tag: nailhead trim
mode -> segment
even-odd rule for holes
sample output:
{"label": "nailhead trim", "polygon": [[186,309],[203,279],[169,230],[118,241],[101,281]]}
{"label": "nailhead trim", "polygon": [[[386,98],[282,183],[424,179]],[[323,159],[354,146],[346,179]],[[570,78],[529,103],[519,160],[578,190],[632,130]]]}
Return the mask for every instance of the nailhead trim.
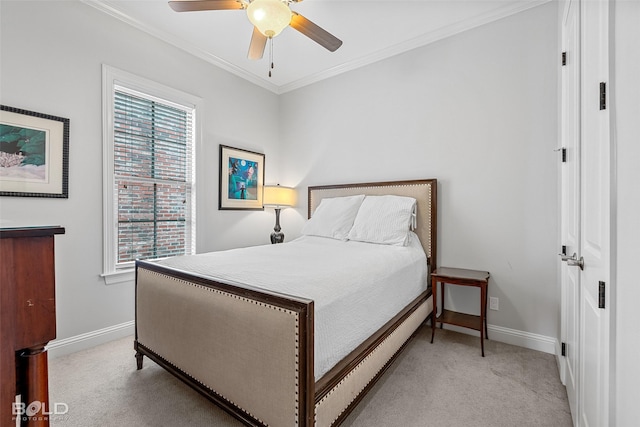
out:
{"label": "nailhead trim", "polygon": [[[298,391],[299,387],[299,365],[300,361],[299,340],[299,315],[297,312],[269,304],[233,294],[206,286],[190,282],[186,280],[166,275],[155,271],[145,270],[149,274],[159,277],[169,278],[176,282],[212,292],[222,296],[236,299],[245,302],[279,311],[294,316],[295,322],[295,352],[296,350],[295,359],[295,425],[299,425],[299,395]],[[151,350],[159,357],[168,364],[174,367],[215,394],[264,424],[263,420],[257,417],[252,413],[205,384],[188,372],[162,357],[159,353],[142,343],[140,343]]]}
{"label": "nailhead trim", "polygon": [[[319,406],[335,392],[352,376],[371,358],[378,352],[383,350],[380,349],[393,337],[399,333],[399,328],[397,328],[386,338],[353,369],[337,384],[315,405],[314,418],[315,423],[317,423],[317,411]],[[341,410],[331,422],[331,426],[339,418],[353,400],[358,397],[361,393],[387,364],[398,351],[398,350],[391,354],[374,374],[358,391],[349,402],[346,407]],[[405,324],[417,313],[417,309],[402,323]]]}

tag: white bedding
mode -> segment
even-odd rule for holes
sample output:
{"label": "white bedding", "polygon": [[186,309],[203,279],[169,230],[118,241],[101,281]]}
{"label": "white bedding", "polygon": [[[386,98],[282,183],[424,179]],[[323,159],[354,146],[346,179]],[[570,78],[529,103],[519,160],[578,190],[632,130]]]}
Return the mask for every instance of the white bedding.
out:
{"label": "white bedding", "polygon": [[427,267],[426,256],[417,236],[411,232],[409,242],[406,247],[336,240],[322,237],[304,236],[285,244],[260,246],[164,259],[156,262],[170,267],[209,277],[228,284],[242,284],[314,300],[315,314],[315,348],[314,371],[317,380],[424,291],[427,286]]}

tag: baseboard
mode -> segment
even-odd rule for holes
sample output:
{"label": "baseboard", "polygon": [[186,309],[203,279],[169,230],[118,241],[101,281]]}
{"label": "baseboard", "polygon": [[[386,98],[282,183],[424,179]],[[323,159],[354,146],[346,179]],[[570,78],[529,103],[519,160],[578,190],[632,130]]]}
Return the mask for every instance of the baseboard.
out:
{"label": "baseboard", "polygon": [[86,349],[134,334],[135,328],[135,322],[131,321],[90,332],[63,339],[55,340],[51,341],[46,347],[48,352],[49,358],[53,358],[62,356]]}
{"label": "baseboard", "polygon": [[[555,338],[527,332],[512,329],[488,324],[488,335],[490,339],[501,342],[526,348],[556,355],[556,345],[557,339]],[[445,324],[444,327],[446,329],[479,337],[480,333],[477,331],[453,325]]]}
{"label": "baseboard", "polygon": [[[135,321],[130,321],[118,325],[63,339],[51,341],[47,347],[49,357],[54,358],[86,349],[134,334],[135,328]],[[550,337],[493,325],[488,325],[489,337],[493,340],[555,355],[558,359],[559,351],[559,344],[557,339]],[[453,325],[445,324],[443,328],[479,337],[479,332]],[[559,366],[561,366],[560,360],[558,360]]]}

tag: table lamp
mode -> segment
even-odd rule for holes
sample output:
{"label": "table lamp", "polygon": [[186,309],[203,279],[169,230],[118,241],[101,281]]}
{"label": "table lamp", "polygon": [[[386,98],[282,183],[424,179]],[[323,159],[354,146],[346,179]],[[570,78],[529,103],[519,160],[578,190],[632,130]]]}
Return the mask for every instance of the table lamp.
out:
{"label": "table lamp", "polygon": [[263,203],[264,207],[271,207],[275,209],[276,217],[276,221],[274,231],[270,236],[272,244],[284,242],[284,233],[282,233],[279,221],[280,211],[283,208],[290,207],[295,205],[295,191],[293,188],[283,187],[278,184],[274,186],[264,186],[263,199]]}

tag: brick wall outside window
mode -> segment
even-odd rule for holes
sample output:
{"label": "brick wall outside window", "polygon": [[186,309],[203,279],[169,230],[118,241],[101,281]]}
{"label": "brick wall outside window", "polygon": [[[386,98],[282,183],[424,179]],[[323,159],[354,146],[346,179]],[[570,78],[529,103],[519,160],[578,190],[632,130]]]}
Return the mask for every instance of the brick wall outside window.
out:
{"label": "brick wall outside window", "polygon": [[114,108],[114,193],[117,197],[117,265],[140,259],[156,258],[191,253],[190,228],[188,224],[190,213],[191,187],[192,113],[167,103],[163,103],[152,97],[146,98],[137,93],[133,94],[123,90],[116,90]]}

